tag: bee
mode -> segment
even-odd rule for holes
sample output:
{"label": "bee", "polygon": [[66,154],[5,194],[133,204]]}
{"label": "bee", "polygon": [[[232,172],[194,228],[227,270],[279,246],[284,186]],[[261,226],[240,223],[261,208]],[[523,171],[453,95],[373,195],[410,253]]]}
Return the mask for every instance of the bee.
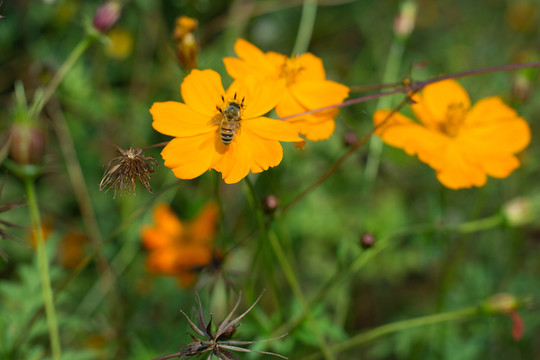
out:
{"label": "bee", "polygon": [[[235,93],[234,97],[234,101],[230,102],[223,110],[219,106],[215,106],[219,112],[219,113],[211,119],[207,124],[211,126],[218,125],[220,126],[220,136],[221,140],[224,145],[229,145],[232,141],[235,135],[240,131],[241,111],[244,106],[244,97],[240,102],[236,102],[237,95]],[[223,95],[221,100],[225,101]]]}

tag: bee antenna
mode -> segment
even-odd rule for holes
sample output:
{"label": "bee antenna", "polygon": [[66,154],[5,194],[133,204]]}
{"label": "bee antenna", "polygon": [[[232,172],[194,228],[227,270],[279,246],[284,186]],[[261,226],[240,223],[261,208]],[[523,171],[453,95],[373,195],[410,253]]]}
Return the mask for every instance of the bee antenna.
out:
{"label": "bee antenna", "polygon": [[223,102],[225,101],[224,98],[223,94],[222,96],[221,94],[221,98]]}
{"label": "bee antenna", "polygon": [[221,108],[217,105],[216,104],[216,108],[221,114],[222,112]]}
{"label": "bee antenna", "polygon": [[234,100],[236,100],[237,95],[236,91],[234,95]]}

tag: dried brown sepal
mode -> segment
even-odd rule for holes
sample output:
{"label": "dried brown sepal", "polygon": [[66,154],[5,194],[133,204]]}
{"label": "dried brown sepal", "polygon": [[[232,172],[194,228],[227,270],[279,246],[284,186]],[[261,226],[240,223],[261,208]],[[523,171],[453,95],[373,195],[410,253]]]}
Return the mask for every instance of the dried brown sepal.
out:
{"label": "dried brown sepal", "polygon": [[152,173],[154,173],[153,165],[158,166],[158,162],[152,157],[143,155],[143,149],[135,148],[137,149],[130,148],[125,150],[117,146],[116,147],[121,155],[112,159],[108,163],[102,180],[100,183],[100,190],[106,189],[106,192],[114,187],[114,194],[113,198],[115,198],[117,193],[128,192],[133,192],[134,197],[136,194],[136,179],[151,193],[152,191],[149,182]]}
{"label": "dried brown sepal", "polygon": [[164,360],[168,359],[190,357],[208,352],[207,360],[211,359],[214,356],[221,360],[238,360],[240,359],[229,351],[250,352],[271,355],[285,359],[289,358],[276,353],[246,349],[241,346],[262,342],[266,342],[282,338],[288,334],[284,334],[276,338],[257,341],[251,341],[229,340],[239,325],[238,322],[255,306],[262,296],[262,293],[252,305],[243,313],[232,320],[233,315],[240,303],[240,296],[233,309],[221,323],[215,331],[212,330],[212,317],[210,314],[210,320],[206,323],[201,302],[197,292],[196,297],[198,305],[198,316],[196,325],[181,309],[182,313],[195,333],[204,338],[203,340],[191,335],[193,342],[181,347],[179,352],[159,357],[152,360]]}

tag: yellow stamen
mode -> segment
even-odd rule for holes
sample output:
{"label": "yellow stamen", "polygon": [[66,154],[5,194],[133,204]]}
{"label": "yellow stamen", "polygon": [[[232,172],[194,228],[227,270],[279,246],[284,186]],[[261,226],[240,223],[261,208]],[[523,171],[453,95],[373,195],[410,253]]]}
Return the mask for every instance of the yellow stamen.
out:
{"label": "yellow stamen", "polygon": [[444,133],[451,137],[456,137],[465,119],[466,110],[463,103],[453,103],[447,106],[446,114],[442,122],[439,123],[439,130]]}

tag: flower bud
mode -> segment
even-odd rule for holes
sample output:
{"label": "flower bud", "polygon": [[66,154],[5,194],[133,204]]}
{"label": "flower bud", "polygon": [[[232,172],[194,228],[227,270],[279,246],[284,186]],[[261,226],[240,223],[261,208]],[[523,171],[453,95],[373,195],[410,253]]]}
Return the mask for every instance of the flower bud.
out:
{"label": "flower bud", "polygon": [[173,38],[176,43],[176,51],[178,60],[181,67],[185,69],[192,69],[197,67],[198,56],[199,52],[199,44],[193,32],[197,29],[198,23],[196,19],[184,16],[180,16],[176,20],[175,28],[173,34]]}
{"label": "flower bud", "polygon": [[265,212],[265,213],[270,214],[274,213],[277,209],[279,206],[279,198],[275,195],[267,195],[263,200],[263,208]]}
{"label": "flower bud", "polygon": [[506,293],[501,293],[493,296],[483,303],[483,308],[487,313],[492,314],[507,314],[514,311],[518,308],[519,304],[518,299],[514,295]]}
{"label": "flower bud", "polygon": [[361,246],[365,249],[371,248],[375,243],[376,239],[374,235],[371,233],[367,232],[362,234],[360,240]]}
{"label": "flower bud", "polygon": [[407,1],[402,4],[399,14],[396,17],[394,21],[394,32],[399,38],[405,39],[409,37],[413,30],[415,25],[417,9],[417,6],[414,1]]}
{"label": "flower bud", "polygon": [[503,216],[504,216],[508,225],[515,227],[527,225],[535,221],[540,215],[540,194],[527,197],[518,197],[511,200],[504,205],[502,209]]}
{"label": "flower bud", "polygon": [[352,131],[348,131],[344,134],[343,138],[343,142],[345,146],[349,147],[353,146],[357,141],[358,143],[358,137],[356,133]]}
{"label": "flower bud", "polygon": [[17,123],[11,128],[10,151],[10,156],[14,162],[20,165],[36,165],[40,164],[44,156],[46,140],[46,136],[43,130],[37,125],[29,123]]}
{"label": "flower bud", "polygon": [[517,73],[513,80],[512,89],[512,97],[519,101],[526,102],[530,97],[532,93],[532,83],[530,79],[523,73]]}
{"label": "flower bud", "polygon": [[119,2],[115,1],[107,1],[98,7],[93,20],[93,26],[98,30],[103,33],[107,32],[111,28],[115,25],[119,18],[121,13],[121,6]]}

